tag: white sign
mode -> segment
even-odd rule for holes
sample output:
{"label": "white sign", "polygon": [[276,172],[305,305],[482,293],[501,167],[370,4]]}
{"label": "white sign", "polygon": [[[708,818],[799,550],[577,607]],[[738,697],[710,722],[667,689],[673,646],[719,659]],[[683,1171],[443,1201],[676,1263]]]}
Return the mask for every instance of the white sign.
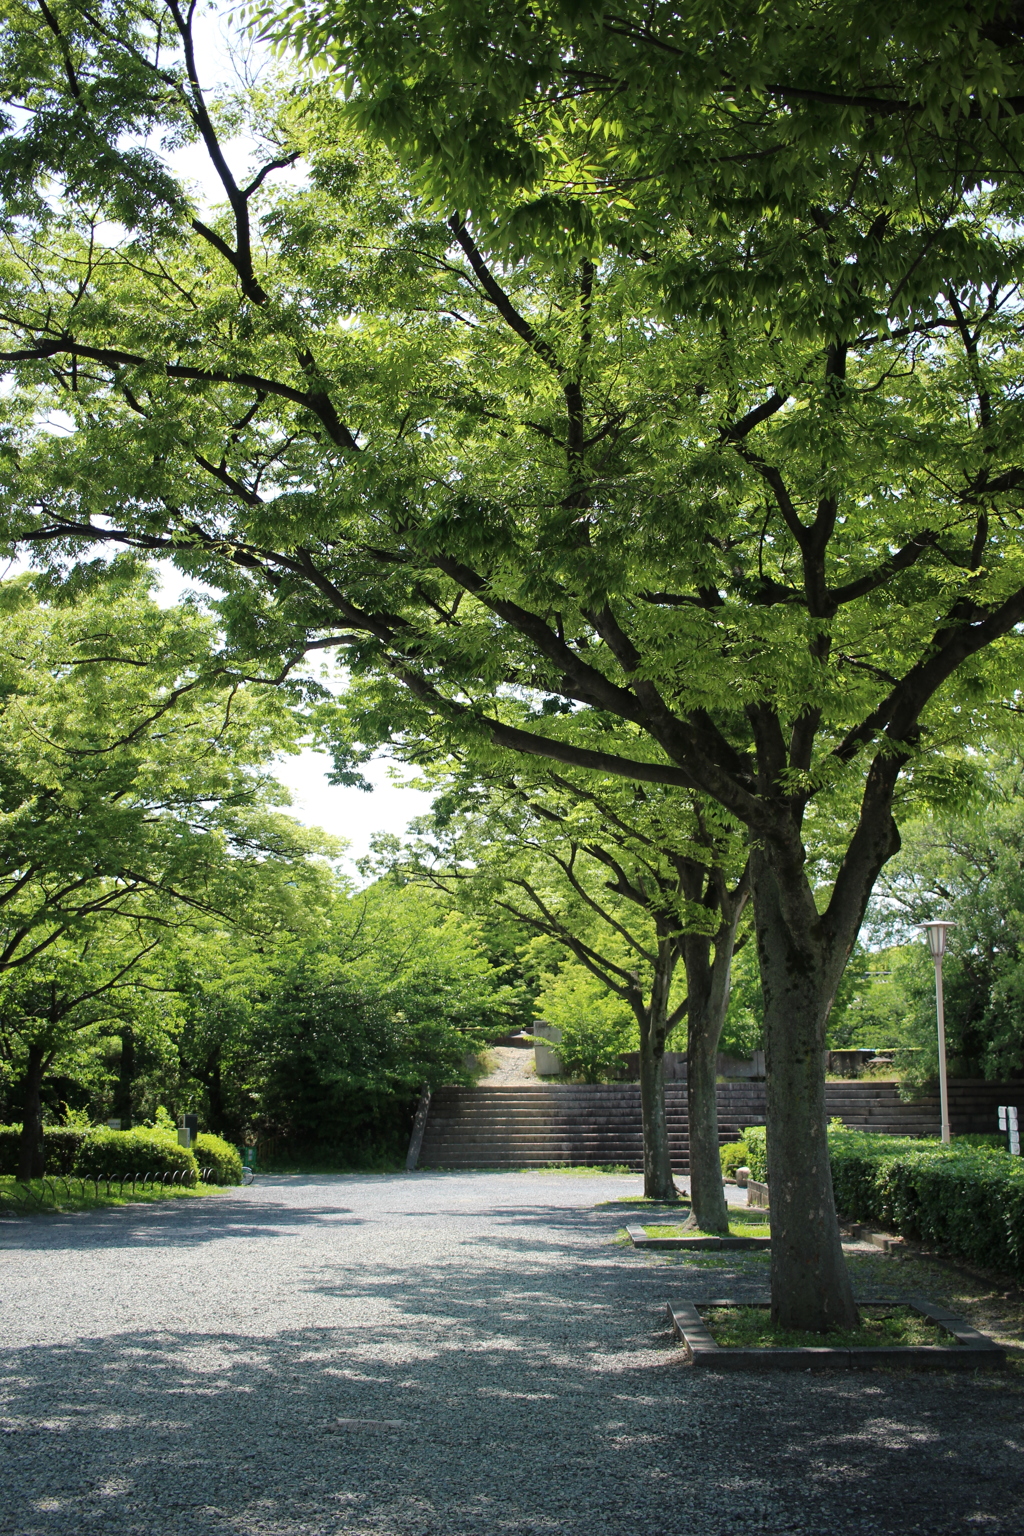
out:
{"label": "white sign", "polygon": [[1010,1154],[1021,1155],[1018,1110],[1016,1106],[998,1106],[998,1121],[999,1129],[1008,1132]]}

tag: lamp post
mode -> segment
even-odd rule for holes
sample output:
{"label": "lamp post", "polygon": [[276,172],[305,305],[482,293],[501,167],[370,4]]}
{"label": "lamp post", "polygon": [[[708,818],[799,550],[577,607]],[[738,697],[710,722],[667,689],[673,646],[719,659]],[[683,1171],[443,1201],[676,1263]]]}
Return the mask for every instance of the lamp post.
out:
{"label": "lamp post", "polygon": [[942,962],[946,947],[947,930],[957,925],[950,922],[934,920],[920,925],[925,930],[930,952],[934,961],[938,1044],[940,1099],[941,1125],[941,1138],[944,1143],[949,1144],[950,1138],[947,1079]]}

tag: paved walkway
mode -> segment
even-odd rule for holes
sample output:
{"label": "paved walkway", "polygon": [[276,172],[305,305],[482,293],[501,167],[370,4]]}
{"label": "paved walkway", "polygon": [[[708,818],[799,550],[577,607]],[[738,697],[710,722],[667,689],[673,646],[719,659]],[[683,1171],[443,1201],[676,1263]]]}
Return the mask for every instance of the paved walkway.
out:
{"label": "paved walkway", "polygon": [[213,1199],[66,1217],[0,1222],[0,1338],[5,1378],[0,1414],[0,1531],[6,1536],[568,1536],[714,1536],[803,1531],[819,1536],[1020,1535],[1024,1525],[1021,1389],[1014,1380],[884,1374],[753,1378],[694,1372],[668,1338],[662,1316],[669,1297],[764,1283],[762,1256],[729,1267],[683,1266],[612,1245],[624,1214],[592,1207],[639,1188],[634,1178],[428,1173],[414,1175],[269,1179]]}

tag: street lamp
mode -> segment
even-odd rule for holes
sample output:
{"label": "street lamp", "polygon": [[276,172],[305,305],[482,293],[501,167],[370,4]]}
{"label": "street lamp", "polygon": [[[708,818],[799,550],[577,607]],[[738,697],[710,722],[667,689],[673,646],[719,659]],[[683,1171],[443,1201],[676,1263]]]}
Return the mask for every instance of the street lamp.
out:
{"label": "street lamp", "polygon": [[925,929],[930,952],[934,961],[938,1044],[940,1098],[941,1136],[943,1142],[949,1144],[950,1140],[946,1056],[942,962],[946,947],[946,931],[955,926],[952,922],[935,920],[919,925]]}

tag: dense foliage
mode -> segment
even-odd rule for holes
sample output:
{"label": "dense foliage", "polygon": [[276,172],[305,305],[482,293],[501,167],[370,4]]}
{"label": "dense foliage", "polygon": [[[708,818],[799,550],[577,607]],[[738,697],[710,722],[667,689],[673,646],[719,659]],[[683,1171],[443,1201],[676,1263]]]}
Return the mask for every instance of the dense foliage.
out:
{"label": "dense foliage", "polygon": [[212,1182],[221,1185],[238,1185],[242,1183],[242,1159],[238,1150],[222,1138],[208,1133],[200,1133],[193,1142],[194,1155],[201,1170],[212,1169]]}
{"label": "dense foliage", "polygon": [[612,1080],[623,1076],[623,1055],[638,1050],[639,1034],[636,1022],[627,1005],[591,972],[567,957],[553,971],[542,971],[536,1005],[538,1016],[561,1030],[561,1039],[556,1048],[564,1074],[591,1083]]}
{"label": "dense foliage", "polygon": [[[309,1157],[355,1164],[395,1157],[407,1140],[412,1101],[424,1082],[469,1081],[469,1057],[488,1041],[530,1021],[530,993],[490,947],[479,923],[448,908],[436,894],[387,882],[356,893],[340,878],[326,891],[319,883],[320,915],[296,930],[281,925],[271,947],[242,932],[199,925],[187,947],[172,944],[163,975],[167,1007],[149,1036],[136,1029],[128,1071],[125,1065],[122,1035],[83,1030],[57,1059],[60,1073],[45,1096],[47,1121],[67,1120],[86,1127],[128,1104],[132,1121],[170,1130],[174,1118],[165,1110],[197,1112],[202,1125],[234,1145],[258,1139],[273,1144],[282,1158]],[[46,1126],[47,1145],[58,1133],[80,1139],[85,1129],[62,1131]],[[16,1111],[19,1085],[15,1076],[9,1093]],[[204,1133],[199,1144],[217,1147]]]}
{"label": "dense foliage", "polygon": [[749,1149],[747,1143],[743,1140],[723,1144],[720,1149],[720,1161],[723,1178],[730,1179],[734,1178],[737,1169],[745,1166],[749,1167]]}
{"label": "dense foliage", "polygon": [[[71,1174],[83,1141],[88,1132],[60,1126],[45,1126],[44,1131],[45,1159],[45,1172],[49,1174]],[[18,1151],[22,1127],[16,1125],[0,1125],[0,1175],[16,1175],[18,1171]]]}
{"label": "dense foliage", "polygon": [[1024,1070],[1024,806],[1021,762],[1001,754],[988,754],[976,803],[954,815],[934,815],[910,825],[901,851],[881,880],[873,910],[875,932],[891,946],[870,960],[872,970],[890,972],[860,990],[858,1012],[864,1037],[906,1046],[905,1065],[914,1081],[935,1076],[936,1056],[933,966],[915,925],[935,916],[954,922],[943,966],[948,1053],[954,1075],[1005,1078]]}
{"label": "dense foliage", "polygon": [[95,1130],[83,1139],[72,1172],[88,1177],[133,1175],[149,1172],[176,1175],[198,1180],[199,1166],[194,1152],[179,1145],[174,1134],[139,1128],[128,1131]]}
{"label": "dense foliage", "polygon": [[746,1150],[746,1164],[750,1170],[751,1177],[757,1182],[765,1182],[768,1177],[767,1146],[767,1136],[766,1127],[746,1127],[742,1134],[742,1142]]}
{"label": "dense foliage", "polygon": [[87,1069],[103,1036],[120,1035],[122,1059],[173,1030],[171,967],[177,947],[188,944],[197,926],[218,921],[246,938],[304,924],[328,871],[307,857],[320,843],[277,809],[286,798],[264,769],[274,752],[292,746],[302,726],[281,690],[241,676],[218,660],[216,625],[190,607],[162,608],[152,599],[150,578],[127,562],[97,589],[88,579],[59,587],[23,576],[0,584],[0,625],[4,642],[0,704],[0,776],[4,800],[0,829],[0,1093],[22,1101],[24,1177],[43,1170],[41,1131],[46,1078],[54,1070],[72,1078]]}
{"label": "dense foliage", "polygon": [[933,1245],[954,1256],[1024,1279],[1024,1161],[994,1147],[963,1146],[955,1139],[951,1146],[848,1132],[829,1135],[829,1152],[837,1204],[847,1217],[879,1224],[886,1230]]}
{"label": "dense foliage", "polygon": [[[792,1185],[792,1240],[773,1248],[773,1294],[816,1326],[852,1319],[822,1137],[825,1021],[877,875],[899,844],[898,822],[956,778],[955,749],[974,740],[1016,683],[1024,601],[1019,414],[1019,29],[995,9],[943,5],[940,26],[887,26],[873,4],[626,7],[625,16],[570,6],[432,4],[287,6],[284,28],[341,75],[335,82],[266,82],[217,103],[203,89],[195,10],[143,0],[36,11],[6,0],[0,88],[13,127],[2,170],[11,224],[0,275],[11,448],[10,538],[58,566],[111,544],[164,552],[220,590],[229,642],[286,666],[308,646],[337,646],[385,721],[399,692],[444,750],[468,741],[706,795],[749,836],[767,1050],[778,1082],[771,1156]],[[224,192],[222,208],[199,207],[149,145],[197,144]],[[827,889],[811,878],[806,847],[827,838],[837,850]],[[339,743],[338,771],[351,776],[367,742]]]}

